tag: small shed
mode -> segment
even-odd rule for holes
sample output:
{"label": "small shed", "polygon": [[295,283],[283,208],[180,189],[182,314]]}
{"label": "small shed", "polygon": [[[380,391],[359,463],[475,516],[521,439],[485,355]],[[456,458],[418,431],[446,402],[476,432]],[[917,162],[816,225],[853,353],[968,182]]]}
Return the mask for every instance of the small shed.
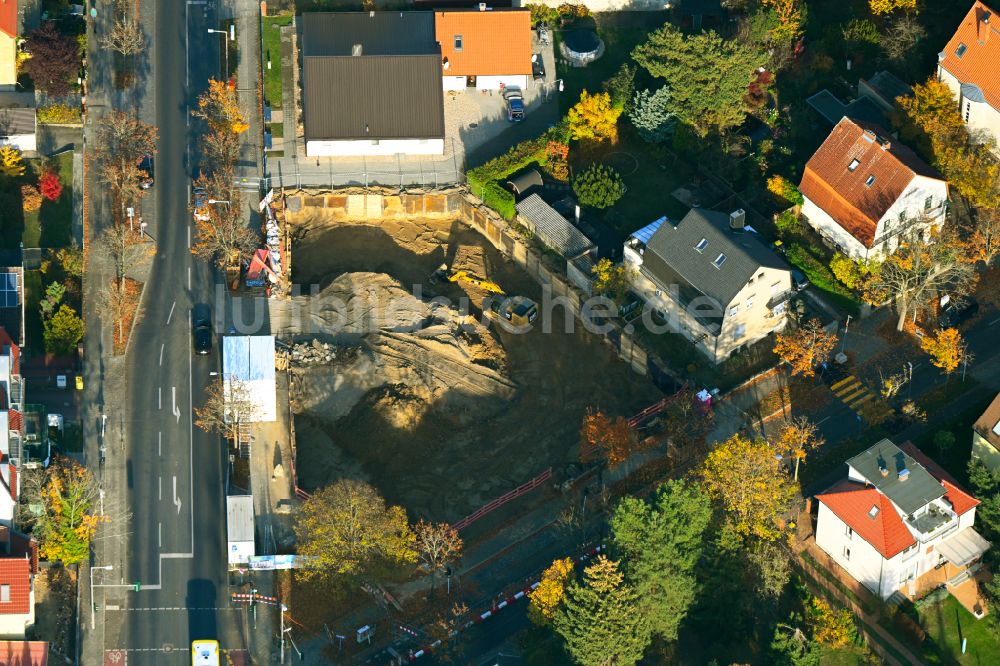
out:
{"label": "small shed", "polygon": [[569,221],[557,212],[537,194],[533,194],[516,204],[518,220],[542,242],[568,260],[572,260],[596,249],[595,244]]}
{"label": "small shed", "polygon": [[[223,336],[223,379],[225,383],[225,393],[227,401],[232,393],[232,386],[237,383],[247,389],[258,410],[252,422],[273,422],[277,420],[276,405],[275,336]],[[227,419],[231,418],[227,409]]]}
{"label": "small shed", "polygon": [[526,191],[532,187],[542,187],[544,183],[540,174],[536,169],[531,169],[510,178],[507,183],[516,196],[522,196]]}
{"label": "small shed", "polygon": [[253,495],[235,495],[227,497],[227,541],[228,563],[232,565],[249,563],[250,559],[255,556],[255,537]]}

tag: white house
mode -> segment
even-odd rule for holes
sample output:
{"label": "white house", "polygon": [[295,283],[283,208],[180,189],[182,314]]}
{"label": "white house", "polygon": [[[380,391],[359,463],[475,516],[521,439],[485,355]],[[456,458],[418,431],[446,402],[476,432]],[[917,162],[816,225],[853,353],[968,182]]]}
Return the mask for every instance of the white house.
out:
{"label": "white house", "polygon": [[938,78],[951,89],[959,105],[960,114],[971,131],[989,134],[996,142],[1000,143],[1000,61],[1000,31],[997,26],[998,15],[983,3],[976,0],[944,49],[938,55]]}
{"label": "white house", "polygon": [[[0,110],[0,145],[9,145],[19,149],[23,152],[32,152],[37,150],[36,131],[36,115],[34,106],[2,106]],[[0,102],[5,97],[23,98],[24,95],[16,93],[0,94]]]}
{"label": "white house", "polygon": [[302,15],[303,111],[306,153],[310,157],[346,157],[443,154],[445,131],[440,48],[435,40],[433,12],[373,12],[306,13]]}
{"label": "white house", "polygon": [[471,88],[481,90],[497,90],[503,87],[527,88],[532,76],[532,33],[530,11],[526,9],[503,9],[487,8],[484,2],[478,10],[445,10],[435,12],[435,30],[442,57],[442,78],[444,90],[456,91]]}
{"label": "white house", "polygon": [[1000,393],[973,425],[973,438],[972,457],[980,460],[989,468],[995,470],[1000,469]]}
{"label": "white house", "polygon": [[23,384],[20,374],[20,349],[13,341],[5,329],[0,328],[0,528],[13,529],[15,512],[20,486],[19,471],[23,455],[23,417],[21,412],[23,396]]}
{"label": "white house", "polygon": [[848,461],[848,477],[816,497],[818,504],[816,542],[832,559],[872,592],[885,599],[900,591],[910,594],[921,588],[920,577],[944,567],[949,586],[968,581],[989,544],[974,529],[975,507],[980,503],[909,442],[901,449],[886,438]]}
{"label": "white house", "polygon": [[932,227],[939,229],[947,219],[948,185],[939,173],[925,163],[911,150],[892,138],[881,127],[843,117],[806,165],[799,188],[804,198],[801,212],[807,222],[830,244],[845,255],[858,260],[877,259],[895,251],[903,235],[924,234]]}
{"label": "white house", "polygon": [[735,351],[783,328],[786,323],[786,305],[793,292],[790,268],[760,241],[756,234],[745,229],[745,213],[742,209],[729,214],[692,208],[680,222],[674,223],[664,217],[632,234],[624,245],[624,257],[633,290],[646,302],[647,308],[671,330],[684,336],[715,363],[723,362]]}

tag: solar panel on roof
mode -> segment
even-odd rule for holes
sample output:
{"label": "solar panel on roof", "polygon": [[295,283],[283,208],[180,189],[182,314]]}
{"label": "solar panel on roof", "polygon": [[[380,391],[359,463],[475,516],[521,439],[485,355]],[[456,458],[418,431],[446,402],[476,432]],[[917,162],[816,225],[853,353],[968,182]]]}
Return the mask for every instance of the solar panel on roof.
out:
{"label": "solar panel on roof", "polygon": [[16,273],[0,273],[0,307],[16,307],[20,304],[19,300],[18,283],[18,277]]}

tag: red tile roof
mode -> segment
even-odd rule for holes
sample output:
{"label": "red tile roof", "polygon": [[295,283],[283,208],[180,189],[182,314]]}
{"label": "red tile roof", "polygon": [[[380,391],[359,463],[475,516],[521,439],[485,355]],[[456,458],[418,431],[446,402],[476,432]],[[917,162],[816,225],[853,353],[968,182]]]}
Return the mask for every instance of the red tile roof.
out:
{"label": "red tile roof", "polygon": [[[858,535],[870,544],[887,560],[916,543],[916,542],[889,499],[872,486],[865,485],[849,480],[843,480],[815,498],[825,505]],[[878,511],[873,519],[870,514],[873,507],[878,507]]]}
{"label": "red tile roof", "polygon": [[[945,56],[938,64],[952,74],[962,83],[972,83],[981,89],[988,104],[1000,110],[1000,27],[1000,15],[981,2],[975,2],[942,52]],[[960,45],[964,45],[965,49],[961,57],[957,55]],[[982,21],[990,14],[989,24]]]}
{"label": "red tile roof", "polygon": [[11,558],[0,558],[0,585],[9,585],[10,602],[0,602],[0,615],[26,614],[30,612],[31,608],[30,594],[31,590],[30,571],[30,560],[23,557],[13,557]]}
{"label": "red tile roof", "polygon": [[48,643],[44,641],[0,641],[0,666],[47,666],[48,660]]}
{"label": "red tile roof", "polygon": [[5,33],[12,38],[16,38],[17,34],[18,0],[0,0],[0,32]]}
{"label": "red tile roof", "polygon": [[952,506],[957,515],[962,515],[980,504],[980,501],[967,492],[953,477],[941,468],[929,457],[919,449],[912,442],[906,441],[899,448],[909,455],[926,468],[929,473],[945,487],[946,493],[944,497]]}
{"label": "red tile roof", "polygon": [[[489,11],[468,10],[438,11],[435,15],[435,34],[441,48],[442,59],[448,61],[448,68],[442,72],[447,76],[473,76],[532,75],[532,37],[530,13],[527,9],[493,9]],[[461,50],[456,52],[455,35],[461,35]]]}
{"label": "red tile roof", "polygon": [[8,410],[8,430],[15,431],[21,433],[23,430],[23,418],[21,413],[16,410]]}
{"label": "red tile roof", "polygon": [[[868,248],[873,246],[878,222],[918,174],[941,180],[942,176],[922,161],[908,148],[889,138],[888,132],[876,125],[858,122],[845,117],[833,129],[828,137],[807,163],[800,185],[801,193],[829,215],[849,233]],[[852,172],[849,167],[854,160],[859,161]],[[865,184],[872,175],[875,179],[870,186]]]}

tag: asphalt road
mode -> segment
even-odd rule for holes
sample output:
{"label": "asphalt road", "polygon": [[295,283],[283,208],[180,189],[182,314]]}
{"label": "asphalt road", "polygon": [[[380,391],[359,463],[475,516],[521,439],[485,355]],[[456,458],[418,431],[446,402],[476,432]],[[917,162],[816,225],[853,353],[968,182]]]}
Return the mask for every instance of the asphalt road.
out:
{"label": "asphalt road", "polygon": [[120,644],[103,646],[107,649],[127,649],[128,664],[189,664],[190,644],[195,639],[218,639],[224,649],[243,649],[242,612],[230,605],[227,584],[223,463],[225,450],[221,440],[194,427],[192,408],[201,404],[210,373],[219,369],[218,349],[209,358],[192,356],[191,313],[212,309],[216,276],[206,263],[191,256],[191,217],[188,210],[189,181],[196,168],[197,124],[189,113],[218,63],[218,40],[206,39],[206,29],[218,26],[213,5],[157,0],[152,34],[153,50],[151,57],[156,123],[160,135],[153,197],[155,207],[149,230],[158,245],[144,293],[142,315],[132,335],[126,374],[129,396],[124,417],[128,457],[126,462],[127,506],[132,515],[124,584],[140,586],[127,594],[127,604],[116,611],[125,615]]}

